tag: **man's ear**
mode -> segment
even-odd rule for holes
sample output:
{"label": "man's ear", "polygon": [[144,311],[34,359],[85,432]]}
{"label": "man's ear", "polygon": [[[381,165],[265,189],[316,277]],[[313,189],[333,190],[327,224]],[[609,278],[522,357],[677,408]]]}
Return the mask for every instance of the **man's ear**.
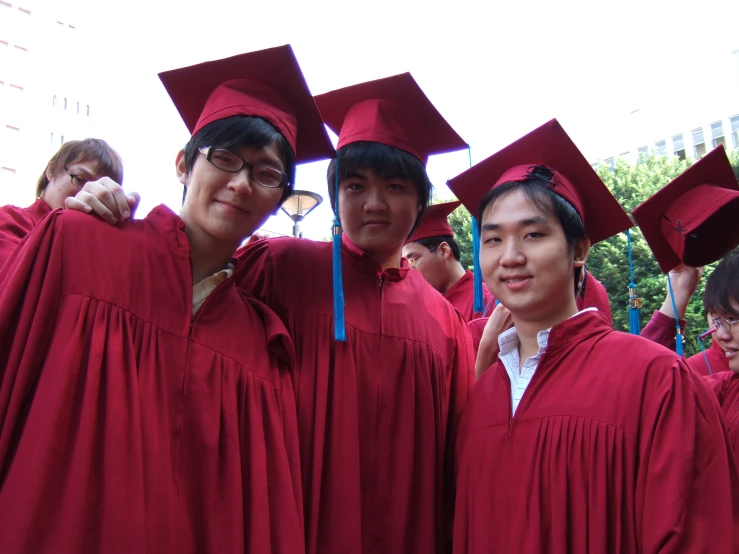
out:
{"label": "man's ear", "polygon": [[584,267],[586,261],[588,256],[591,244],[589,238],[585,237],[577,241],[574,247],[574,254],[573,267]]}
{"label": "man's ear", "polygon": [[436,250],[440,251],[444,260],[447,260],[454,255],[451,248],[447,242],[441,242]]}
{"label": "man's ear", "polygon": [[178,179],[186,188],[188,183],[187,180],[188,174],[186,165],[185,160],[185,155],[184,150],[180,150],[177,155],[176,160],[176,171]]}

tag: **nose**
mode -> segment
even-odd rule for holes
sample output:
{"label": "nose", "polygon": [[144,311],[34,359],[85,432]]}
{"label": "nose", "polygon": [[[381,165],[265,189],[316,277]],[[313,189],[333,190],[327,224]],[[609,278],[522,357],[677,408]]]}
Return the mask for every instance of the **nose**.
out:
{"label": "nose", "polygon": [[244,196],[251,196],[254,190],[255,184],[253,181],[250,168],[245,167],[237,173],[233,174],[228,186],[237,194]]}
{"label": "nose", "polygon": [[368,212],[373,212],[382,211],[387,209],[387,205],[385,191],[383,187],[370,187],[365,202],[364,209]]}
{"label": "nose", "polygon": [[728,327],[724,324],[720,325],[716,325],[716,329],[715,338],[719,340],[728,342],[732,339],[731,328],[726,328]]}
{"label": "nose", "polygon": [[510,267],[525,264],[525,257],[518,241],[514,239],[511,239],[503,242],[501,246],[502,250],[500,261],[500,266]]}

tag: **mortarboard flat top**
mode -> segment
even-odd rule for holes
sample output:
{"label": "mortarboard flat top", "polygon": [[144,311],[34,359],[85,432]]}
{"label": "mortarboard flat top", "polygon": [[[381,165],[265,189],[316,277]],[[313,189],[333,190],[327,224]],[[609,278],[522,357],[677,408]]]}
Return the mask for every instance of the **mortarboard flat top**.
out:
{"label": "mortarboard flat top", "polygon": [[739,213],[739,186],[723,146],[719,146],[694,164],[636,208],[633,215],[662,270],[668,272],[682,263],[694,267],[699,267],[718,260],[739,244],[739,225],[736,220]]}
{"label": "mortarboard flat top", "polygon": [[549,187],[572,204],[581,217],[590,240],[595,243],[610,237],[633,226],[630,218],[558,122],[553,119],[449,181],[448,186],[473,215],[477,215],[480,200],[493,188],[506,182],[527,180],[536,166],[545,166],[554,174],[549,183]]}
{"label": "mortarboard flat top", "polygon": [[399,75],[355,85],[316,96],[315,101],[325,122],[339,137],[337,149],[361,141],[376,142],[411,153],[425,164],[430,155],[452,152],[469,147],[464,140],[455,132],[433,105],[409,73]]}
{"label": "mortarboard flat top", "polygon": [[426,238],[440,236],[454,236],[453,230],[449,224],[447,218],[462,203],[458,201],[430,205],[425,211],[422,220],[418,227],[411,237],[406,242],[406,244],[414,242]]}
{"label": "mortarboard flat top", "polygon": [[192,136],[210,122],[237,115],[256,116],[267,120],[284,136],[292,148],[298,164],[332,157],[334,152],[317,108],[290,45],[286,45],[208,62],[160,73],[160,78]]}

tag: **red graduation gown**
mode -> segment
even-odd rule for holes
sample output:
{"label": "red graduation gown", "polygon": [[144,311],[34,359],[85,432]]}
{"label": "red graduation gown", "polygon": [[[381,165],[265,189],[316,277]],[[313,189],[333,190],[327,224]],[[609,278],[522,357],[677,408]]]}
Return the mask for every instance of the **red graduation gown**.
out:
{"label": "red graduation gown", "polygon": [[[657,310],[655,310],[649,322],[641,331],[640,336],[674,351],[676,347],[676,322],[674,318],[669,317]],[[686,324],[686,320],[680,320],[680,324],[681,330],[684,335]]]}
{"label": "red graduation gown", "polygon": [[594,307],[610,322],[612,322],[612,315],[609,298],[606,290],[602,283],[594,277],[591,273],[587,271],[580,292],[576,298],[577,310],[581,311],[587,308]]}
{"label": "red graduation gown", "polygon": [[598,313],[583,313],[552,328],[547,350],[512,418],[510,381],[500,361],[484,374],[473,389],[459,432],[457,497],[454,536],[454,554],[513,553],[560,554],[733,553],[739,546],[739,516],[731,511],[739,506],[739,481],[717,403],[703,380],[672,352],[639,337],[614,331]]}
{"label": "red graduation gown", "polygon": [[[468,270],[463,277],[458,280],[450,289],[443,294],[444,298],[453,305],[467,322],[479,318],[483,317],[483,313],[473,311],[474,305],[474,274]],[[483,306],[488,308],[488,316],[494,307],[494,297],[483,282]]]}
{"label": "red graduation gown", "polygon": [[287,362],[292,358],[290,342],[280,321],[269,309],[234,286],[242,267],[214,291],[193,318],[191,310],[193,289],[187,240],[181,219],[161,205],[145,219],[115,227],[82,213],[55,211],[36,227],[0,273],[0,538],[2,552],[65,553],[221,552],[298,553],[303,551],[302,503],[294,396]]}
{"label": "red graduation gown", "polygon": [[287,326],[295,344],[297,363],[295,382],[304,489],[307,548],[309,553],[424,554],[443,551],[445,536],[445,509],[452,510],[453,450],[456,428],[474,377],[474,360],[465,321],[405,260],[402,267],[384,271],[346,238],[342,247],[342,262],[347,342],[334,341],[332,278],[332,244],[284,238],[258,241],[240,253],[250,270],[242,283],[279,314]]}
{"label": "red graduation gown", "polygon": [[0,207],[0,269],[21,241],[38,223],[51,209],[47,203],[42,199],[38,199],[32,205],[25,208],[21,208],[10,205]]}
{"label": "red graduation gown", "polygon": [[739,461],[739,375],[729,371],[706,376],[704,378],[709,387],[713,390],[716,395],[724,415],[730,441],[733,451],[735,459]]}
{"label": "red graduation gown", "polygon": [[687,359],[688,364],[701,375],[709,375],[709,369],[706,363],[706,357],[710,366],[711,370],[714,374],[723,372],[730,371],[727,359],[724,352],[720,347],[717,341],[714,339],[710,347],[705,352],[705,358],[702,352],[701,352]]}

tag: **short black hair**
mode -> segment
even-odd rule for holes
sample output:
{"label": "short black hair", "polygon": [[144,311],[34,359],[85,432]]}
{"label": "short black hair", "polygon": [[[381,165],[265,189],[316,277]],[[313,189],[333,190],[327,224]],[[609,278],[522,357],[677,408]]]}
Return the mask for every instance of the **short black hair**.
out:
{"label": "short black hair", "polygon": [[447,243],[452,251],[454,257],[457,261],[461,261],[460,247],[452,235],[447,235],[445,236],[436,236],[424,238],[414,241],[430,250],[434,248],[438,248],[442,243]]}
{"label": "short black hair", "polygon": [[334,185],[335,171],[337,160],[339,165],[339,181],[346,179],[349,173],[364,170],[370,170],[381,178],[392,177],[398,177],[409,179],[414,185],[418,193],[419,203],[422,208],[411,231],[411,234],[420,222],[424,212],[430,201],[432,186],[423,163],[413,155],[403,150],[375,142],[361,141],[350,144],[339,149],[335,158],[330,162],[327,173],[328,189],[332,207],[335,211]]}
{"label": "short black hair", "polygon": [[736,248],[724,257],[711,273],[706,282],[703,298],[703,304],[707,313],[715,313],[719,312],[739,316],[736,306],[739,302],[739,248]]}
{"label": "short black hair", "polygon": [[[537,166],[531,172],[531,176],[523,181],[507,182],[492,188],[482,199],[478,207],[477,230],[481,230],[483,217],[496,201],[509,192],[519,189],[541,215],[553,216],[563,228],[569,252],[573,251],[577,242],[588,237],[581,216],[570,202],[553,191],[548,185],[553,175],[547,167]],[[582,268],[575,268],[574,275],[574,291],[577,296]]]}
{"label": "short black hair", "polygon": [[257,149],[265,148],[275,144],[288,177],[288,181],[284,188],[280,204],[291,194],[294,188],[296,165],[294,152],[285,138],[275,127],[265,120],[259,117],[249,116],[234,116],[213,121],[201,129],[193,136],[183,149],[186,168],[188,174],[192,171],[200,148],[210,146],[232,150],[240,147],[247,146]]}

